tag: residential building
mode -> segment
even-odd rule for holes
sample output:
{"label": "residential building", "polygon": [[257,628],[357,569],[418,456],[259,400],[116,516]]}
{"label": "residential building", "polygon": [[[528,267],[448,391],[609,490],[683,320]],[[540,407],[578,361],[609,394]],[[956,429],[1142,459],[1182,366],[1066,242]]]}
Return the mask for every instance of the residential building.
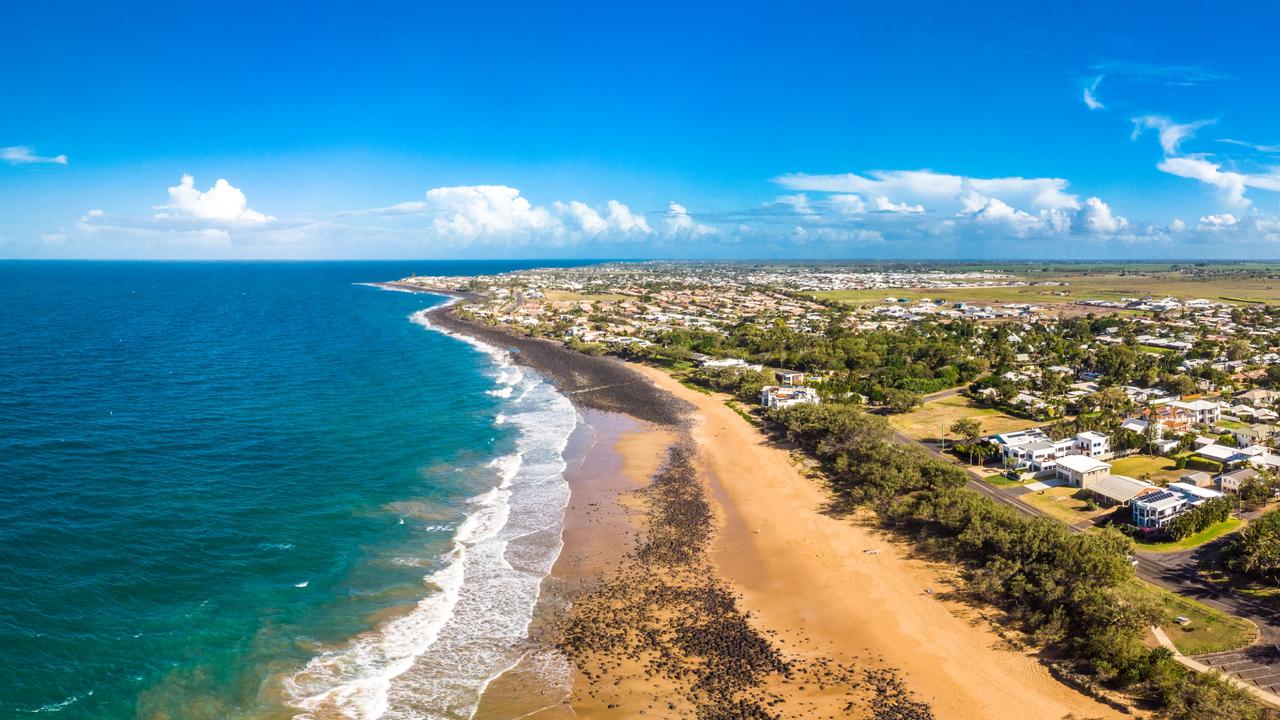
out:
{"label": "residential building", "polygon": [[1192,471],[1183,474],[1180,478],[1180,482],[1184,484],[1200,487],[1211,487],[1213,484],[1213,477],[1208,473],[1201,471]]}
{"label": "residential building", "polygon": [[1277,430],[1275,426],[1261,423],[1234,430],[1233,433],[1237,446],[1242,448],[1254,445],[1263,445],[1276,435]]}
{"label": "residential building", "polygon": [[1189,504],[1185,496],[1179,493],[1167,490],[1159,490],[1134,498],[1130,503],[1133,522],[1137,527],[1145,529],[1159,529],[1164,527],[1175,517],[1187,509]]}
{"label": "residential building", "polygon": [[774,370],[775,377],[783,387],[796,387],[802,385],[805,380],[805,374],[799,371],[785,370]]}
{"label": "residential building", "polygon": [[1158,490],[1157,486],[1144,481],[1120,475],[1109,475],[1091,485],[1088,490],[1101,505],[1108,507],[1117,505],[1122,506],[1128,505],[1133,499],[1147,492]]}
{"label": "residential building", "polygon": [[1073,449],[1076,453],[1095,458],[1110,454],[1110,438],[1105,434],[1093,431],[1086,431],[1075,435],[1073,443]]}
{"label": "residential building", "polygon": [[820,404],[820,398],[814,389],[801,386],[793,387],[767,386],[761,390],[761,404],[767,408],[783,408],[803,404]]}
{"label": "residential building", "polygon": [[1169,403],[1169,405],[1185,413],[1193,424],[1204,425],[1214,425],[1220,420],[1220,407],[1218,403],[1206,400],[1176,401]]}
{"label": "residential building", "polygon": [[1056,473],[1057,477],[1075,487],[1086,489],[1110,475],[1110,464],[1084,455],[1068,455],[1057,459],[1056,466]]}
{"label": "residential building", "polygon": [[1218,478],[1219,485],[1218,489],[1223,492],[1238,492],[1243,484],[1249,480],[1257,476],[1258,472],[1252,468],[1243,468],[1232,472],[1221,474]]}

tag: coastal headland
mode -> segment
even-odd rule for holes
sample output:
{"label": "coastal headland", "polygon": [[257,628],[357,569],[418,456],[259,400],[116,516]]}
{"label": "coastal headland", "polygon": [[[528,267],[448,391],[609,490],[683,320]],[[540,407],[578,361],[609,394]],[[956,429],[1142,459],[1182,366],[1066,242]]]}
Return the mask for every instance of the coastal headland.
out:
{"label": "coastal headland", "polygon": [[[573,400],[593,434],[566,475],[573,489],[561,557],[546,582],[538,614],[531,626],[529,660],[488,685],[477,714],[478,718],[659,717],[724,718],[859,717],[904,720],[930,718],[1111,718],[1123,714],[1057,681],[1031,652],[1008,642],[985,616],[949,594],[954,569],[928,562],[863,518],[825,514],[826,493],[787,448],[776,446],[719,399],[683,386],[660,369],[570,351],[559,344],[460,319],[447,310],[432,313],[433,324],[512,351],[516,361],[543,374]],[[567,662],[568,676],[557,682],[535,672],[550,657]]]}

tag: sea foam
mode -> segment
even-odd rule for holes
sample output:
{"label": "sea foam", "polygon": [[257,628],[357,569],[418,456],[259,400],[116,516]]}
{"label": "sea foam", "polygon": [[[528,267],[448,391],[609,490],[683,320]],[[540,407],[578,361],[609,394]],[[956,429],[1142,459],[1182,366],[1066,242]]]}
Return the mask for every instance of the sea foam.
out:
{"label": "sea foam", "polygon": [[516,368],[508,352],[471,338],[450,333],[432,325],[426,311],[413,315],[413,321],[466,342],[490,357],[498,392],[491,392],[507,401],[496,421],[517,427],[516,452],[490,461],[496,485],[469,500],[470,512],[454,533],[453,546],[441,568],[424,579],[430,591],[411,612],[349,642],[345,647],[317,655],[300,671],[284,681],[286,693],[303,718],[343,717],[355,720],[459,718],[472,716],[484,686],[519,661],[540,586],[562,548],[562,527],[569,494],[563,452],[579,419],[570,402],[539,376]]}

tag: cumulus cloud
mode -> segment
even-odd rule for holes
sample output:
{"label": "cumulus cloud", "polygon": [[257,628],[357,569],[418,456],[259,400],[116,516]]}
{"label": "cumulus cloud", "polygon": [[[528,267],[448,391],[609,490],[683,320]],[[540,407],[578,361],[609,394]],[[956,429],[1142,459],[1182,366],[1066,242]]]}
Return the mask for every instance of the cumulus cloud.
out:
{"label": "cumulus cloud", "polygon": [[195,188],[194,178],[187,173],[181,177],[179,185],[168,188],[170,203],[159,208],[158,218],[188,218],[204,220],[241,223],[263,223],[276,219],[248,208],[246,197],[241,190],[233,186],[225,179],[219,178],[209,190],[202,192]]}
{"label": "cumulus cloud", "polygon": [[1098,75],[1090,84],[1083,88],[1083,101],[1090,110],[1101,110],[1105,109],[1105,105],[1097,99],[1096,93],[1098,86],[1105,76]]}
{"label": "cumulus cloud", "polygon": [[54,156],[39,156],[30,146],[9,146],[0,148],[0,158],[12,165],[39,164],[49,164],[68,165],[68,159],[64,153]]}
{"label": "cumulus cloud", "polygon": [[1187,227],[1185,222],[1179,218],[1175,218],[1169,223],[1169,230],[1176,233],[1183,232]]}
{"label": "cumulus cloud", "polygon": [[1086,232],[1094,234],[1115,234],[1123,231],[1129,225],[1126,218],[1114,215],[1109,205],[1097,197],[1089,197],[1084,201],[1080,210],[1074,218],[1078,228]]}
{"label": "cumulus cloud", "polygon": [[695,220],[689,212],[686,207],[673,201],[668,204],[668,209],[664,221],[668,233],[673,236],[688,237],[698,237],[717,234],[716,228],[702,224]]}
{"label": "cumulus cloud", "polygon": [[563,245],[596,240],[622,242],[654,234],[645,218],[617,200],[609,200],[602,210],[579,200],[555,201],[548,207],[535,205],[523,196],[518,189],[499,185],[435,187],[426,193],[426,200],[420,211],[432,216],[429,233],[436,239],[456,244],[495,243]]}
{"label": "cumulus cloud", "polygon": [[1219,229],[1233,226],[1239,223],[1239,218],[1229,213],[1205,215],[1199,219],[1199,223],[1202,229]]}
{"label": "cumulus cloud", "polygon": [[874,200],[874,209],[879,212],[900,213],[923,213],[925,210],[922,204],[895,203],[885,196],[877,196]]}

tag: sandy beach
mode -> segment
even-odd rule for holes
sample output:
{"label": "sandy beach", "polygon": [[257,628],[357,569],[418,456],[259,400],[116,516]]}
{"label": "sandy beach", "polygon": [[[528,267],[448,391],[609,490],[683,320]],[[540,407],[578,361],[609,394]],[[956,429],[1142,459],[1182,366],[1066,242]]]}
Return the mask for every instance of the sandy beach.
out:
{"label": "sandy beach", "polygon": [[880,658],[903,672],[907,685],[927,702],[939,718],[1107,718],[1125,716],[1055,680],[1033,655],[1011,649],[976,611],[960,603],[943,599],[947,569],[910,556],[909,549],[864,523],[821,513],[826,496],[787,450],[769,446],[762,435],[717,398],[692,391],[657,369],[638,367],[654,384],[696,407],[692,431],[719,509],[720,533],[714,556],[717,569],[742,597],[743,603],[762,626],[784,635],[801,631],[815,642],[817,650]]}
{"label": "sandy beach", "polygon": [[[801,460],[771,442],[718,398],[689,389],[658,369],[573,353],[556,344],[479,326],[439,313],[442,324],[512,350],[517,360],[544,373],[579,406],[591,435],[567,473],[572,489],[561,557],[545,582],[526,660],[488,686],[477,718],[785,717],[952,718],[1113,718],[1125,715],[1056,680],[1031,652],[1012,646],[989,619],[994,610],[968,606],[948,595],[956,570],[914,557],[910,547],[875,527],[871,519],[823,514],[827,496],[820,481],[807,477]],[[630,407],[635,417],[623,417],[616,410]]]}

